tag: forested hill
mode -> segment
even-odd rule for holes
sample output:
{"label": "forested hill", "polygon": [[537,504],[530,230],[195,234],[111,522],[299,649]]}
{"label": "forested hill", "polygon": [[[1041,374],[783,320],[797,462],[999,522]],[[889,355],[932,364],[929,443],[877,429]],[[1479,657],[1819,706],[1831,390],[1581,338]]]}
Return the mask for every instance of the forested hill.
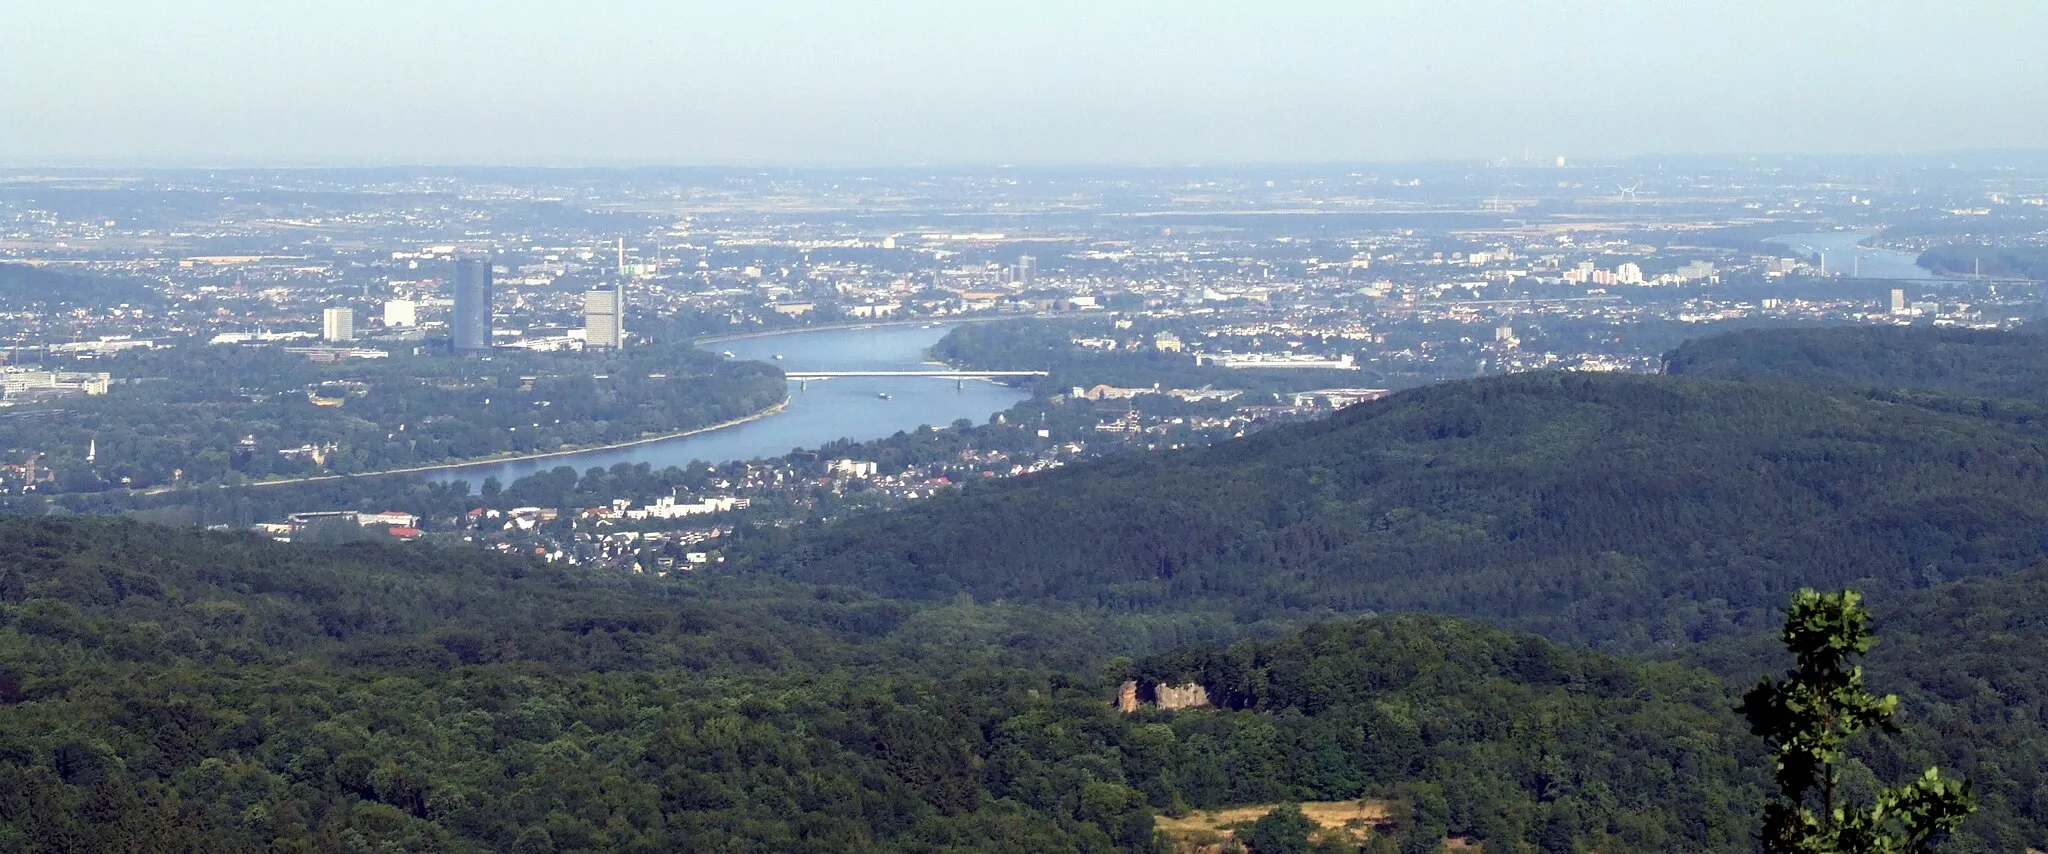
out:
{"label": "forested hill", "polygon": [[0,306],[16,310],[28,310],[38,308],[87,307],[103,308],[120,304],[156,304],[162,299],[155,291],[137,282],[77,274],[22,264],[0,263]]}
{"label": "forested hill", "polygon": [[[1900,695],[1908,724],[1900,733],[1878,738],[1860,750],[1858,759],[1881,779],[1896,779],[1934,763],[1973,781],[1981,800],[1997,812],[2010,812],[2017,822],[1979,815],[1964,828],[1976,845],[1991,851],[2048,850],[2048,564],[2005,576],[1972,579],[1871,602],[1880,641],[1868,658],[1867,669],[1879,690]],[[1784,650],[1777,635],[1759,634],[1663,650],[1659,654],[1723,674],[1738,682],[1783,667]]]}
{"label": "forested hill", "polygon": [[889,595],[947,599],[965,592],[982,601],[1064,601],[1130,611],[1208,610],[1248,622],[1268,617],[1415,611],[1471,615],[1619,649],[1687,641],[1771,627],[1789,589],[1854,586],[1876,595],[2025,568],[2048,554],[2048,430],[2033,421],[1959,414],[1945,401],[1857,390],[1626,375],[1526,374],[1430,387],[1347,409],[1326,420],[1181,454],[1125,458],[967,490],[896,513],[792,532],[748,532],[737,538],[735,570],[854,585]]}
{"label": "forested hill", "polygon": [[[0,519],[0,851],[363,851],[1160,851],[1153,816],[1192,808],[1367,797],[1383,802],[1407,850],[1439,850],[1446,834],[1547,851],[1747,851],[1766,767],[1761,744],[1741,730],[1726,686],[1699,670],[1558,648],[1540,639],[1437,618],[1392,617],[1327,625],[1274,641],[1194,648],[1134,661],[1066,658],[1098,635],[1058,609],[1036,609],[1007,626],[999,609],[950,603],[914,608],[839,590],[658,583],[565,571],[487,555],[381,545],[317,548],[99,519]],[[1109,703],[1122,678],[1169,675],[1213,682],[1223,708],[1122,714]]]}
{"label": "forested hill", "polygon": [[1918,256],[1917,264],[1937,274],[1968,276],[2014,277],[2038,280],[2048,279],[2048,247],[2030,246],[1995,246],[1951,244],[1931,248]]}
{"label": "forested hill", "polygon": [[1666,374],[1711,379],[1766,380],[1886,388],[1918,388],[1974,397],[2015,398],[2048,404],[2048,337],[2026,331],[1993,331],[1930,327],[1848,326],[1828,328],[1787,330],[1748,330],[1689,341],[1665,357]]}

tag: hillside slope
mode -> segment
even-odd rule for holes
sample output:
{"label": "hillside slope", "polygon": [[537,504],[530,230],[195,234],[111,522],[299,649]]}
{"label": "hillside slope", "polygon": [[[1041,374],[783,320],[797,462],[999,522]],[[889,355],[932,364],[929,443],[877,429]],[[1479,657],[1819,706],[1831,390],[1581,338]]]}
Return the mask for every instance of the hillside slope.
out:
{"label": "hillside slope", "polygon": [[1787,330],[1748,330],[1689,341],[1665,356],[1666,374],[1706,379],[1765,380],[1841,386],[1919,389],[1977,398],[2013,398],[2048,404],[2048,337],[2022,330],[1994,331],[1933,327],[1849,326],[1828,328]]}
{"label": "hillside slope", "polygon": [[[1872,778],[1898,780],[1932,764],[1973,782],[1984,810],[1965,824],[1959,845],[1992,851],[2048,850],[2048,564],[2001,577],[1972,579],[1870,602],[1879,643],[1867,658],[1866,671],[1879,693],[1896,693],[1902,698],[1902,732],[1875,737],[1857,749],[1851,775],[1860,789]],[[1759,634],[1661,650],[1662,656],[1719,673],[1738,686],[1784,669],[1787,658],[1778,637]]]}
{"label": "hillside slope", "polygon": [[1527,374],[1423,388],[1347,409],[1325,420],[1193,452],[1112,460],[966,491],[895,513],[792,532],[754,531],[735,537],[736,569],[860,587],[889,596],[949,598],[965,592],[982,601],[1063,601],[1131,611],[1200,610],[1232,614],[1243,622],[1277,616],[1417,610],[1497,619],[1560,639],[1629,649],[1768,628],[1790,589],[1855,586],[1877,595],[2022,568],[2048,556],[2048,431],[2028,418],[1990,417],[1940,397],[1646,376]]}
{"label": "hillside slope", "polygon": [[[1745,850],[1762,774],[1761,746],[1740,730],[1726,686],[1699,670],[1560,649],[1540,639],[1437,618],[1384,618],[1325,626],[1271,642],[1191,649],[1087,674],[1045,664],[1034,651],[1077,634],[1057,610],[1036,612],[1037,637],[1011,637],[980,663],[930,662],[898,641],[944,626],[971,637],[978,609],[937,605],[921,613],[820,588],[726,593],[562,571],[488,556],[381,545],[314,548],[105,520],[14,520],[0,518],[0,850],[417,851],[1156,851],[1152,816],[1161,811],[1295,799],[1388,798],[1402,805],[1401,831],[1615,851]],[[1174,670],[1215,684],[1224,708],[1122,715],[1110,706],[1117,680]],[[1235,676],[1189,669],[1251,663]]]}
{"label": "hillside slope", "polygon": [[13,310],[57,309],[77,307],[98,308],[122,304],[152,305],[162,303],[162,297],[152,289],[136,281],[85,274],[59,268],[48,268],[16,263],[0,263],[0,306]]}

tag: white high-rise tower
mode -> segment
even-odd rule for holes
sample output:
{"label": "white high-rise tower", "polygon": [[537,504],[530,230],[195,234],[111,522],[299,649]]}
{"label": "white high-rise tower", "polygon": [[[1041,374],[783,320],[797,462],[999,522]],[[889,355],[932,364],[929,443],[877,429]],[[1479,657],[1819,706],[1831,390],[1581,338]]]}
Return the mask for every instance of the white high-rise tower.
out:
{"label": "white high-rise tower", "polygon": [[588,349],[621,349],[624,345],[623,315],[625,308],[622,281],[607,289],[589,291],[584,296],[585,332],[585,344]]}
{"label": "white high-rise tower", "polygon": [[323,325],[322,338],[330,342],[346,342],[354,339],[354,313],[351,308],[343,307],[325,308],[322,315]]}

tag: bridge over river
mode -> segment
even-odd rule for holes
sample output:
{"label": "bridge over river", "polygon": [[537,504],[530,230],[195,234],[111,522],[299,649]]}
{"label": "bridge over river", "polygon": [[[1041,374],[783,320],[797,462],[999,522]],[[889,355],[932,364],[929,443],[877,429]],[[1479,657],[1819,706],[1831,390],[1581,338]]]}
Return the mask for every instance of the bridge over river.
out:
{"label": "bridge over river", "polygon": [[975,371],[971,370],[893,371],[884,370],[878,371],[847,370],[843,371],[799,371],[785,372],[785,378],[799,382],[800,389],[807,389],[809,381],[852,377],[913,378],[924,377],[953,380],[960,384],[970,379],[1034,378],[1048,376],[1048,371]]}
{"label": "bridge over river", "polygon": [[782,376],[797,382],[797,389],[810,392],[812,379],[833,379],[837,377],[888,377],[893,380],[899,377],[931,377],[935,379],[950,379],[956,386],[966,388],[968,379],[1009,379],[1013,377],[1044,377],[1044,371],[783,371]]}
{"label": "bridge over river", "polygon": [[948,379],[973,379],[1047,376],[1048,372],[1040,371],[864,371],[799,371],[785,372],[786,378],[793,380],[818,380],[843,377],[930,377]]}

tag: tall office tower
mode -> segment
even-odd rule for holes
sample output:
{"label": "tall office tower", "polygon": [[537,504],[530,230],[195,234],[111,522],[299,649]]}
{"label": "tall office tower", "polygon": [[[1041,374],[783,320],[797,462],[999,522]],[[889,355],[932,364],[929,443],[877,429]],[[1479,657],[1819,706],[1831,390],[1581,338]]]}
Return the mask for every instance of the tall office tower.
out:
{"label": "tall office tower", "polygon": [[1036,275],[1036,264],[1035,257],[1030,255],[1021,255],[1017,264],[1017,282],[1021,285],[1027,287],[1031,286],[1035,283]]}
{"label": "tall office tower", "polygon": [[386,301],[383,306],[383,321],[385,326],[391,328],[416,326],[417,320],[416,302],[406,299],[395,299]]}
{"label": "tall office tower", "polygon": [[451,323],[454,349],[458,352],[488,351],[492,345],[492,287],[490,263],[488,259],[460,259],[455,262],[453,281],[453,307]]}
{"label": "tall office tower", "polygon": [[354,339],[354,313],[352,309],[344,307],[324,308],[322,315],[323,329],[322,336],[324,340],[332,342],[346,342]]}
{"label": "tall office tower", "polygon": [[1892,314],[1902,314],[1906,312],[1908,308],[1905,297],[1905,290],[1896,288],[1891,290],[1890,301],[1890,310]]}
{"label": "tall office tower", "polygon": [[584,301],[586,347],[594,349],[600,348],[617,350],[624,346],[625,334],[623,327],[623,316],[625,305],[623,294],[623,282],[608,289],[585,292]]}

